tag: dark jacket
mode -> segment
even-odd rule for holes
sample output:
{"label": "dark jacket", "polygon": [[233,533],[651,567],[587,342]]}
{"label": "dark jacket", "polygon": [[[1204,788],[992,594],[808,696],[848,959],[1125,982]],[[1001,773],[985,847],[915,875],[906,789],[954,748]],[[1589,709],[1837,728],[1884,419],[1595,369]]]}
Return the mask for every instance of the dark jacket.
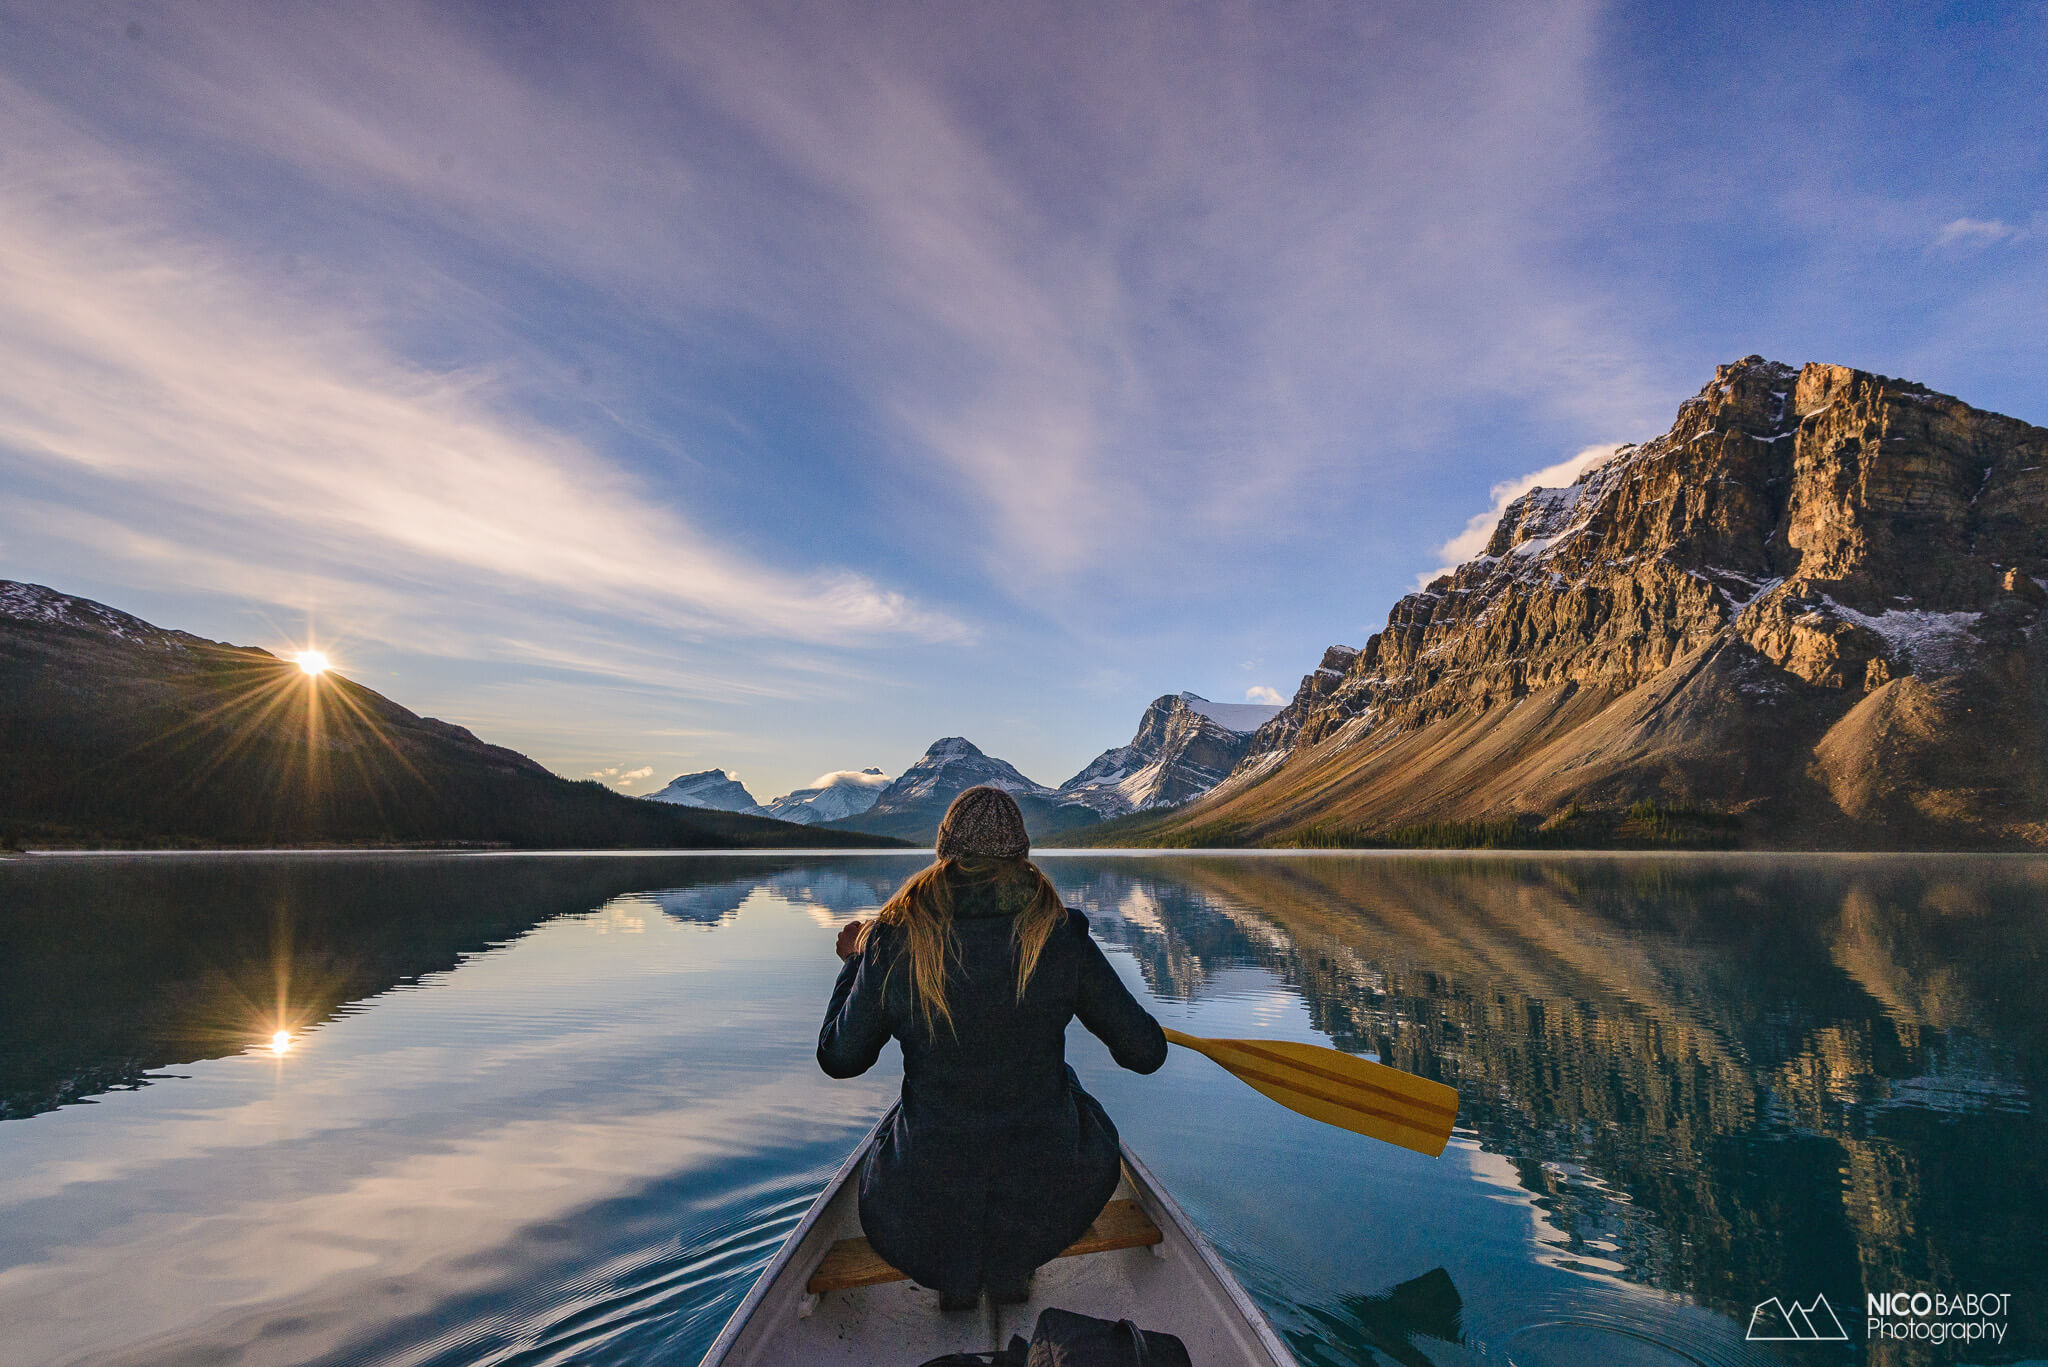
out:
{"label": "dark jacket", "polygon": [[1168,1050],[1161,1028],[1125,988],[1091,937],[1084,917],[1072,908],[1047,941],[1023,1002],[1017,1001],[1012,917],[1028,903],[1032,885],[1013,876],[971,882],[956,874],[953,886],[958,962],[947,982],[954,1029],[939,1021],[928,1031],[917,1014],[900,932],[881,926],[842,968],[819,1039],[819,1064],[831,1077],[853,1077],[871,1067],[890,1037],[900,1041],[905,1066],[901,1100],[888,1114],[860,1182],[863,1229],[877,1253],[922,1285],[961,1296],[1018,1279],[1078,1238],[1106,1202],[1118,1181],[1120,1149],[1116,1128],[1064,1061],[1065,1030],[1074,1016],[1106,1043],[1119,1065],[1146,1074],[1161,1066]]}

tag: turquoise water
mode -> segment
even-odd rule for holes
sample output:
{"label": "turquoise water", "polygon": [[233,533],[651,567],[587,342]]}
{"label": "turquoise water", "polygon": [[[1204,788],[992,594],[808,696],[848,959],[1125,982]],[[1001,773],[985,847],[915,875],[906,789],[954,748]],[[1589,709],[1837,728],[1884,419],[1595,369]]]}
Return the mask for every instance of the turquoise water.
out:
{"label": "turquoise water", "polygon": [[[2048,862],[1998,858],[1527,858],[1349,855],[1049,857],[1045,866],[1162,1020],[1194,1033],[1329,1042],[1456,1083],[1464,1106],[1453,1146],[1434,1161],[1297,1118],[1190,1054],[1148,1078],[1124,1074],[1077,1028],[1074,1065],[1308,1363],[1986,1362],[2048,1354],[2048,1144],[2043,1143]],[[891,1098],[893,1063],[854,1083],[828,1082],[810,1058],[839,923],[873,908],[918,861],[902,857],[322,856],[21,859],[0,863],[0,1356],[5,1364],[693,1364],[832,1168]],[[2003,1342],[1867,1341],[1866,1293],[2004,1292]],[[1819,1295],[1839,1310],[1847,1344],[1746,1342],[1755,1304]]]}

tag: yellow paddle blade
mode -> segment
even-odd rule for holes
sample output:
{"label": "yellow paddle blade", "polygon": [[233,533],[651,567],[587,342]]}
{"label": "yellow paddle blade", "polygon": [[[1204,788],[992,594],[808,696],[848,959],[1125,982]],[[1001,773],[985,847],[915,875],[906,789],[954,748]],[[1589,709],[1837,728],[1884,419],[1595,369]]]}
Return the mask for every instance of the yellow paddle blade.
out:
{"label": "yellow paddle blade", "polygon": [[1444,1149],[1455,1121],[1458,1099],[1455,1088],[1332,1049],[1289,1041],[1207,1039],[1166,1028],[1166,1039],[1201,1053],[1268,1097],[1310,1118],[1435,1157]]}

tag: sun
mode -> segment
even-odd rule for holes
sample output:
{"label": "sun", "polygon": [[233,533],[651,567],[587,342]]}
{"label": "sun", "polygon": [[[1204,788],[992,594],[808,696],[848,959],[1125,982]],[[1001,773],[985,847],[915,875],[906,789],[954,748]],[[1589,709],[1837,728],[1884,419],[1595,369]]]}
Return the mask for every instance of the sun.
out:
{"label": "sun", "polygon": [[309,676],[318,676],[325,672],[330,666],[329,658],[325,653],[314,650],[301,651],[294,657],[300,669]]}

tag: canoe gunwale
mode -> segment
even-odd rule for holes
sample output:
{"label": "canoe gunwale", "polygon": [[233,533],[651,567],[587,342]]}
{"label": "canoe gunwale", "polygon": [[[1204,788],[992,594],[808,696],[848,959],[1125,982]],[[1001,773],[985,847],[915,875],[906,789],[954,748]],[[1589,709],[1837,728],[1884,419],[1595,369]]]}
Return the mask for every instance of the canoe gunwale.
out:
{"label": "canoe gunwale", "polygon": [[887,1117],[886,1113],[869,1128],[859,1143],[854,1146],[798,1223],[785,1238],[774,1256],[758,1276],[700,1363],[700,1367],[716,1367],[723,1362],[772,1288],[779,1282],[804,1245],[806,1238],[869,1152]]}
{"label": "canoe gunwale", "polygon": [[[1166,1243],[1153,1246],[1153,1254],[1166,1257],[1177,1238],[1194,1255],[1195,1275],[1222,1291],[1238,1319],[1274,1364],[1293,1367],[1297,1360],[1276,1334],[1264,1315],[1192,1220],[1127,1144],[1119,1145],[1126,1178],[1139,1205],[1167,1237]],[[700,1367],[721,1367],[746,1335],[756,1315],[776,1288],[801,1268],[793,1268],[810,1237],[865,1160],[883,1125],[879,1119],[856,1144],[760,1273],[700,1362]],[[804,1302],[814,1304],[817,1298],[806,1295]],[[1145,1325],[1170,1330],[1171,1325]]]}
{"label": "canoe gunwale", "polygon": [[[1235,1309],[1277,1364],[1295,1364],[1293,1354],[1278,1338],[1267,1319],[1200,1230],[1147,1167],[1126,1144],[1122,1144],[1122,1159],[1144,1204],[1156,1204],[1157,1210],[1152,1212],[1155,1224],[1176,1229],[1189,1243],[1202,1265],[1205,1273],[1225,1291]],[[1155,1328],[1171,1328],[1167,1326],[1140,1326]]]}

